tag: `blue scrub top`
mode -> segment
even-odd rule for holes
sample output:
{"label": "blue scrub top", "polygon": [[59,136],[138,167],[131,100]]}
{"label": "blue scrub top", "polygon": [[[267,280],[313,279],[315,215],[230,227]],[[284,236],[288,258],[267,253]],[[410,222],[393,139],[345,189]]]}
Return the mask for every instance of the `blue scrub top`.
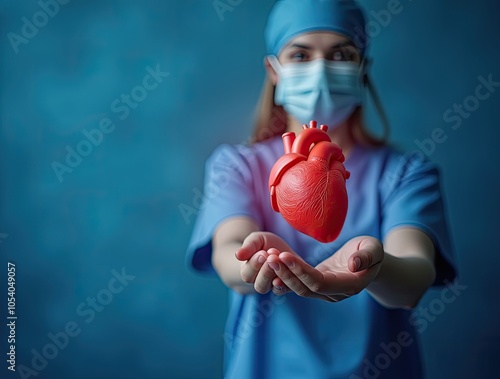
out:
{"label": "blue scrub top", "polygon": [[[277,137],[251,146],[222,145],[213,152],[206,164],[204,196],[187,253],[188,265],[201,272],[215,273],[211,264],[212,236],[217,226],[227,218],[244,215],[253,218],[263,230],[273,232],[280,236],[313,267],[325,259],[351,238],[362,235],[369,235],[382,240],[391,229],[403,226],[411,226],[423,230],[433,241],[436,247],[436,286],[455,277],[449,236],[440,188],[439,173],[435,165],[415,155],[403,155],[388,147],[373,148],[356,145],[347,158],[345,165],[352,175],[347,181],[349,207],[343,230],[336,241],[325,245],[297,231],[287,224],[280,214],[272,210],[269,199],[268,180],[271,167],[284,152],[281,137]],[[421,378],[422,374],[415,320],[407,310],[390,310],[378,304],[366,291],[338,303],[329,303],[314,299],[302,298],[292,293],[278,298],[274,293],[243,295],[230,291],[230,308],[224,335],[225,353],[225,378],[238,379],[253,378],[258,379],[275,378],[279,379],[374,378]]]}

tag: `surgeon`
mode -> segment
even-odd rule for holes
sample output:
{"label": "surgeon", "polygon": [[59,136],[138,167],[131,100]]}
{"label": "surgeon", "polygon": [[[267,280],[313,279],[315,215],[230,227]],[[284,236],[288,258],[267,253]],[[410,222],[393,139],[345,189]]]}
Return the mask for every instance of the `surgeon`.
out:
{"label": "surgeon", "polygon": [[[257,121],[250,145],[222,145],[213,152],[206,163],[205,186],[206,195],[195,225],[187,256],[190,265],[201,272],[217,274],[230,290],[229,314],[224,335],[225,349],[224,377],[234,379],[289,379],[366,378],[415,379],[423,377],[418,338],[415,328],[420,321],[409,313],[428,289],[454,279],[455,272],[438,171],[431,162],[397,151],[369,133],[365,127],[362,115],[365,100],[371,93],[385,125],[385,117],[368,79],[367,39],[365,33],[365,18],[358,4],[351,0],[282,0],[275,3],[269,15],[265,33],[267,55],[264,60],[267,76],[259,106]],[[330,138],[341,147],[346,158],[345,167],[352,174],[346,183],[349,203],[346,219],[339,237],[331,243],[322,243],[293,229],[270,205],[268,182],[271,167],[283,153],[282,132],[299,132],[311,119],[327,125]]]}

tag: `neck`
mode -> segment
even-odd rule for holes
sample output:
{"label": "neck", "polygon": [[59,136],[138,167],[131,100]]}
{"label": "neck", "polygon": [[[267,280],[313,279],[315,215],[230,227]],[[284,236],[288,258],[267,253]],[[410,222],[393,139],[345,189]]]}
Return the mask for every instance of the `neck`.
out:
{"label": "neck", "polygon": [[[353,146],[353,141],[348,129],[349,128],[350,118],[349,118],[341,124],[333,128],[329,127],[328,134],[333,143],[337,144],[341,149],[346,159]],[[290,116],[288,118],[288,125],[286,131],[289,132],[293,132],[297,135],[302,132],[303,128],[301,124],[296,120]]]}

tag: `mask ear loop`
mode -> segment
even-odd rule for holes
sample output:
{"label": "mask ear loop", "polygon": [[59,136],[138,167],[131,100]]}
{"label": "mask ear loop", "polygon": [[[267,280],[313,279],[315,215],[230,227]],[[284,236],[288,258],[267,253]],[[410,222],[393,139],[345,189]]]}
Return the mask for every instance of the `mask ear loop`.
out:
{"label": "mask ear loop", "polygon": [[362,78],[364,86],[367,88],[372,98],[378,115],[382,123],[383,129],[384,130],[382,138],[383,142],[387,142],[389,136],[390,130],[390,126],[389,121],[379,97],[375,87],[369,77],[368,72],[368,68],[372,61],[369,58],[365,57],[362,63]]}
{"label": "mask ear loop", "polygon": [[281,75],[281,70],[282,68],[280,63],[278,59],[275,55],[267,55],[267,58],[271,66],[279,77],[280,73]]}

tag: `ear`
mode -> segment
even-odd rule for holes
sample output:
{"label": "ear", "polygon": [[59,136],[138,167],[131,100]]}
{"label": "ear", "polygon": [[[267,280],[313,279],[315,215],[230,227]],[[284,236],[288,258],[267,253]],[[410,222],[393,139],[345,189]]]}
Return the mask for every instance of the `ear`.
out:
{"label": "ear", "polygon": [[273,85],[276,85],[278,81],[278,76],[276,72],[270,63],[268,57],[264,57],[264,65],[268,76],[270,80]]}

